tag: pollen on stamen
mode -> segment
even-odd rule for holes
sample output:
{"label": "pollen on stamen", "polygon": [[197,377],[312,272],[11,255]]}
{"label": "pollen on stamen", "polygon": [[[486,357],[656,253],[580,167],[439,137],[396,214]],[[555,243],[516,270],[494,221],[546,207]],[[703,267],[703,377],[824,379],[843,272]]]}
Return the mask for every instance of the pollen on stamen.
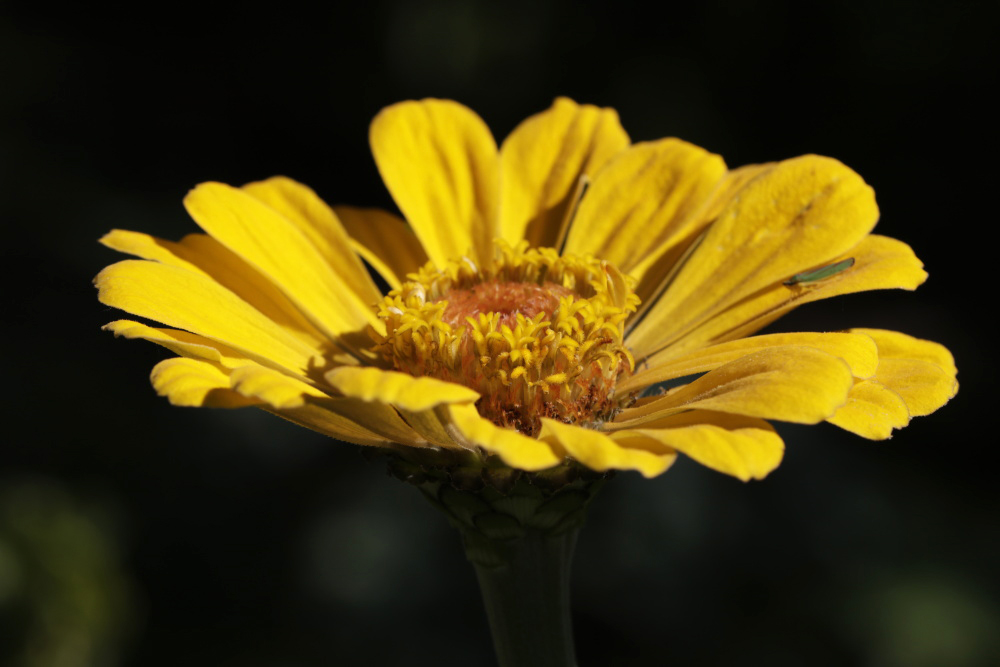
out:
{"label": "pollen on stamen", "polygon": [[428,264],[397,289],[390,292],[379,305],[378,315],[386,324],[386,336],[376,335],[376,348],[395,369],[417,376],[429,376],[466,385],[482,394],[477,406],[480,414],[496,424],[533,436],[538,434],[542,416],[585,426],[611,417],[622,399],[613,392],[617,380],[631,374],[635,362],[623,343],[624,320],[639,306],[632,280],[607,263],[588,257],[561,256],[552,248],[529,249],[524,241],[515,247],[497,240],[494,262],[482,268],[466,258],[455,259],[439,270]]}

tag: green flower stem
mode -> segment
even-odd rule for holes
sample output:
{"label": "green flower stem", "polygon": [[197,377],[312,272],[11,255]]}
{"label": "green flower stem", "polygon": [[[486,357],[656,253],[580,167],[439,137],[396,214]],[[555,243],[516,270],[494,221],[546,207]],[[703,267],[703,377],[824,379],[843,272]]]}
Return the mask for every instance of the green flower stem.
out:
{"label": "green flower stem", "polygon": [[554,535],[530,529],[522,538],[512,542],[509,562],[499,568],[474,563],[488,617],[500,667],[576,667],[569,603],[570,565],[578,531],[573,529]]}
{"label": "green flower stem", "polygon": [[542,471],[528,473],[505,466],[497,459],[463,451],[432,451],[407,448],[388,458],[390,473],[416,486],[461,534],[467,558],[474,565],[480,585],[500,667],[575,667],[569,600],[570,565],[577,535],[585,520],[587,506],[610,476],[592,471],[570,462]]}

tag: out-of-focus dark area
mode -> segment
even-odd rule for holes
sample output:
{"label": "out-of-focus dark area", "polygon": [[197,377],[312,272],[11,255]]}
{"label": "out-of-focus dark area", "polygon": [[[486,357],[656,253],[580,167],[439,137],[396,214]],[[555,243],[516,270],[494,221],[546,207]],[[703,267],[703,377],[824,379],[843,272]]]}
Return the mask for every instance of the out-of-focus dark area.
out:
{"label": "out-of-focus dark area", "polygon": [[994,471],[995,334],[986,326],[995,309],[993,233],[997,176],[996,111],[986,100],[997,87],[996,4],[983,2],[800,3],[789,0],[691,3],[653,15],[631,3],[418,1],[384,0],[307,11],[284,2],[266,8],[165,4],[105,13],[88,4],[4,3],[0,11],[0,214],[3,226],[3,434],[0,446],[0,664],[21,667],[411,665],[493,665],[490,640],[473,573],[450,526],[417,494],[359,451],[258,412],[174,409],[149,388],[148,370],[169,353],[150,344],[115,340],[99,326],[124,315],[99,305],[90,279],[118,256],[95,241],[110,228],[135,229],[174,239],[196,230],[180,204],[187,189],[204,180],[241,183],[283,173],[309,184],[329,202],[392,207],[367,149],[367,124],[380,107],[404,98],[454,97],[481,113],[499,139],[558,95],[616,108],[634,141],[676,135],[721,154],[733,166],[814,152],[839,157],[875,187],[883,214],[877,231],[909,242],[932,277],[919,291],[855,295],[804,307],[779,324],[783,329],[891,328],[943,342],[956,353],[962,389],[950,405],[881,443],[867,442],[830,426],[781,428],[788,445],[785,463],[763,483],[743,484],[683,460],[657,480],[621,473],[596,502],[580,541],[573,575],[579,665],[858,665],[884,667],[1000,665],[1000,503]]}

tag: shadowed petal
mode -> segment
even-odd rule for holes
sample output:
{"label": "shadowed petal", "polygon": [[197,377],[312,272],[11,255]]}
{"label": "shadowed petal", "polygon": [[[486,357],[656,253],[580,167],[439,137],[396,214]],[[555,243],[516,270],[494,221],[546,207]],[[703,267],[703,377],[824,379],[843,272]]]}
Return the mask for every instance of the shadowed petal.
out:
{"label": "shadowed petal", "polygon": [[617,391],[630,392],[661,382],[707,371],[756,351],[771,347],[793,345],[810,347],[821,350],[846,361],[854,377],[867,378],[875,374],[879,361],[878,348],[870,336],[857,333],[821,333],[803,332],[762,335],[714,345],[672,358],[672,350],[668,349],[648,359],[649,368],[641,371],[617,385]]}
{"label": "shadowed petal", "polygon": [[399,288],[409,273],[414,273],[428,261],[426,253],[410,227],[397,215],[375,208],[361,208],[337,205],[334,210],[350,236],[352,248],[380,274],[393,289]]}
{"label": "shadowed petal", "polygon": [[813,348],[794,346],[783,346],[763,349],[728,363],[679,388],[636,407],[624,410],[613,422],[605,425],[610,431],[634,428],[655,419],[691,409],[711,410],[798,423],[816,423],[832,415],[846,400],[853,383],[853,377],[847,364],[841,359]]}

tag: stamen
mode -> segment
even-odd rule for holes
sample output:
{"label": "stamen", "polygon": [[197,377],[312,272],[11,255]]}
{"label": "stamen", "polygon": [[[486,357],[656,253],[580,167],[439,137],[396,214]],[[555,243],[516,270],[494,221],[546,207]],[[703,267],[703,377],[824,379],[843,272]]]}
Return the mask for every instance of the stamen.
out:
{"label": "stamen", "polygon": [[415,375],[435,377],[471,387],[483,396],[477,404],[480,414],[499,425],[536,436],[542,416],[585,426],[611,417],[618,408],[614,388],[619,377],[631,374],[635,362],[623,343],[623,322],[639,306],[632,280],[607,263],[589,257],[559,256],[553,248],[529,249],[525,241],[515,247],[497,240],[495,258],[489,266],[480,267],[463,256],[439,270],[429,264],[384,298],[377,314],[386,322],[386,337],[376,336],[376,348],[396,369]]}

